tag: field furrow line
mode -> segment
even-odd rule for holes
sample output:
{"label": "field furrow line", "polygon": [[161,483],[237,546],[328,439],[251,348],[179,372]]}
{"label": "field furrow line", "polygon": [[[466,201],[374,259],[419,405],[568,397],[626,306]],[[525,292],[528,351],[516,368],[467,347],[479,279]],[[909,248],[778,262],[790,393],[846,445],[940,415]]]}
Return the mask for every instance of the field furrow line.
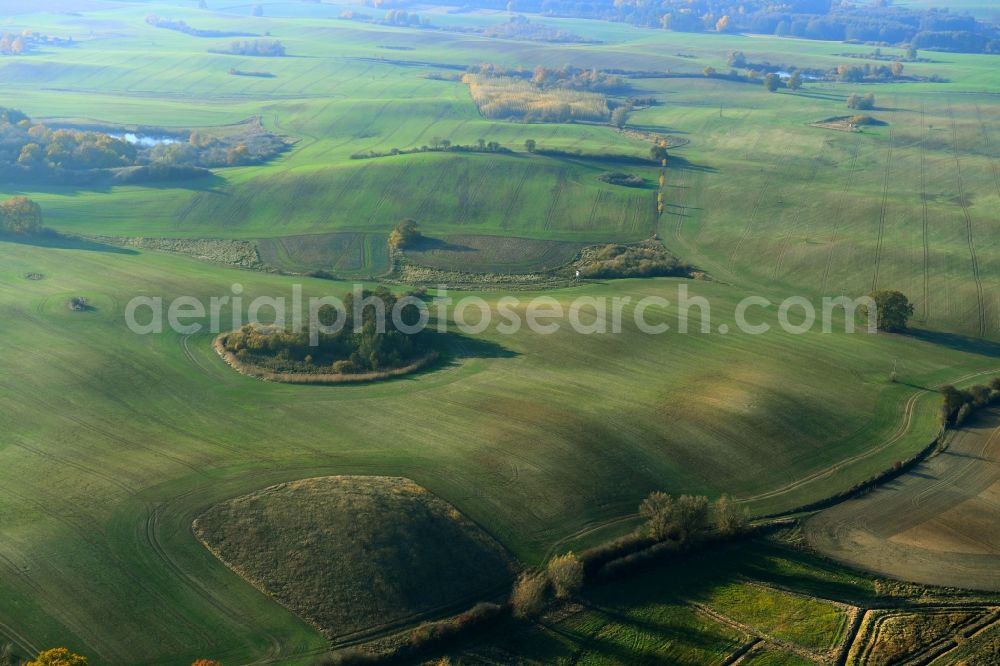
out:
{"label": "field furrow line", "polygon": [[559,203],[566,185],[566,176],[564,171],[561,171],[557,179],[557,184],[551,194],[551,202],[547,209],[545,219],[546,227],[551,227],[550,223],[558,209]]}
{"label": "field furrow line", "polygon": [[737,256],[745,242],[751,235],[755,219],[756,218],[770,184],[770,176],[768,176],[761,188],[755,201],[742,234],[738,240],[730,256],[730,269],[734,269]]}
{"label": "field furrow line", "polygon": [[[772,273],[772,279],[776,279],[795,233],[800,225],[802,217],[802,211],[801,207],[797,207],[792,223],[781,244]],[[824,142],[820,151],[813,161],[813,168],[808,179],[805,184],[810,184],[814,182],[822,164],[822,160],[826,151],[828,144]]]}
{"label": "field furrow line", "polygon": [[478,179],[469,187],[468,194],[460,213],[458,217],[459,224],[465,225],[473,214],[474,202],[478,199],[488,177],[493,174],[496,166],[496,160],[491,159],[483,169]]}
{"label": "field furrow line", "polygon": [[134,494],[136,490],[120,481],[115,477],[83,464],[73,461],[61,456],[53,454],[31,446],[18,439],[13,439],[8,442],[14,446],[53,463],[74,469],[85,474],[99,478],[116,487],[128,495]]}
{"label": "field furrow line", "polygon": [[821,293],[826,293],[829,277],[831,271],[842,219],[842,215],[844,208],[844,201],[855,177],[862,139],[860,135],[856,142],[849,166],[848,174],[837,206],[832,216],[833,226],[829,240],[830,248],[825,266],[821,286]]}
{"label": "field furrow line", "polygon": [[530,168],[525,167],[520,178],[509,196],[509,201],[504,211],[500,224],[501,228],[508,228],[508,222],[519,199],[521,191],[528,177]]}
{"label": "field furrow line", "polygon": [[414,218],[418,221],[420,221],[434,198],[440,191],[445,179],[448,174],[447,170],[443,169],[438,169],[438,174],[432,186],[423,197],[414,214]]}
{"label": "field furrow line", "polygon": [[929,248],[929,220],[926,187],[926,155],[925,144],[927,137],[927,132],[925,118],[925,107],[922,102],[920,114],[921,128],[924,138],[920,146],[920,193],[922,208],[922,235],[923,257],[923,309],[921,321],[926,324],[930,313],[929,286],[930,255]]}
{"label": "field furrow line", "polygon": [[995,187],[999,198],[1000,196],[1000,170],[997,165],[995,157],[992,152],[992,148],[990,138],[985,124],[982,119],[980,107],[976,103],[975,108],[977,117],[984,142],[984,145],[987,151],[987,156],[990,163],[992,173]]}
{"label": "field furrow line", "polygon": [[887,204],[889,188],[893,148],[893,130],[891,128],[889,132],[887,153],[884,174],[879,222],[877,234],[873,275],[871,291],[874,291],[877,287],[879,275],[882,250],[884,242],[885,227],[887,212]]}
{"label": "field furrow line", "polygon": [[966,197],[959,154],[957,125],[949,105],[949,114],[951,118],[952,134],[952,147],[955,164],[959,203],[965,220],[967,240],[975,284],[977,292],[979,325],[979,337],[985,337],[987,333],[987,325],[985,307],[985,299],[974,238],[974,228]]}
{"label": "field furrow line", "polygon": [[597,213],[600,206],[606,193],[604,190],[599,190],[593,201],[588,218],[587,229],[593,229]]}

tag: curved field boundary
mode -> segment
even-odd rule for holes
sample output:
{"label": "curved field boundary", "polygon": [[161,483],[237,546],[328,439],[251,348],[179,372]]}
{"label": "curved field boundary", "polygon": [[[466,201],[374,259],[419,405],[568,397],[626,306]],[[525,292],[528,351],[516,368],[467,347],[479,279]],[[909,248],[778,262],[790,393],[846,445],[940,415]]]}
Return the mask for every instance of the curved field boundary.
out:
{"label": "curved field boundary", "polygon": [[828,467],[779,488],[759,494],[738,499],[737,501],[743,503],[768,499],[785,494],[811,482],[824,478],[848,465],[871,456],[890,446],[907,434],[912,423],[914,405],[920,398],[928,393],[939,390],[947,384],[957,384],[984,375],[998,373],[1000,369],[974,372],[930,388],[923,388],[908,398],[904,404],[903,419],[887,440],[870,449],[856,455],[840,461]]}

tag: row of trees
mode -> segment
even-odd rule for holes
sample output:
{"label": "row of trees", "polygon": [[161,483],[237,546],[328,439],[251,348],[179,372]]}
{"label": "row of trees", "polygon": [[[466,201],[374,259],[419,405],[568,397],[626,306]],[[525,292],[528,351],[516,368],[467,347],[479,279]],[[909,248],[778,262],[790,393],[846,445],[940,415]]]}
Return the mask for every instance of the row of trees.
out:
{"label": "row of trees", "polygon": [[1000,398],[1000,376],[991,380],[988,385],[976,385],[964,390],[958,389],[951,385],[945,386],[940,390],[943,397],[940,417],[942,425],[947,426],[951,425],[958,426],[962,425],[974,410],[997,402]]}
{"label": "row of trees", "polygon": [[226,49],[218,50],[213,50],[212,52],[234,55],[252,56],[259,57],[282,57],[286,55],[286,51],[284,46],[279,40],[255,39],[253,40],[237,40],[232,42]]}
{"label": "row of trees", "polygon": [[[744,533],[749,525],[747,513],[729,496],[722,496],[713,503],[703,496],[682,495],[678,497],[662,492],[653,492],[644,499],[639,508],[639,514],[645,523],[629,541],[644,549],[667,547],[675,551],[690,548],[711,534],[728,537]],[[569,599],[581,591],[588,577],[588,562],[606,564],[602,551],[609,547],[598,548],[578,556],[571,551],[552,558],[543,570],[523,573],[516,582],[509,600],[514,617],[533,618],[541,614],[553,599]],[[613,543],[609,549],[623,556],[625,551]]]}

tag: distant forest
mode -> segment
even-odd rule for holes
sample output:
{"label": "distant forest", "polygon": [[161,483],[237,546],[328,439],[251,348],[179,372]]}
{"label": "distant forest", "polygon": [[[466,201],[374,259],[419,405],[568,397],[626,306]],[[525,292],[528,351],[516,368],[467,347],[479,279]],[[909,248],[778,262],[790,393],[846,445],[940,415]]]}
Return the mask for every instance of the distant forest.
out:
{"label": "distant forest", "polygon": [[[889,0],[858,2],[827,0],[652,0],[470,0],[442,0],[438,4],[539,13],[564,17],[597,18],[686,32],[745,32],[812,39],[912,46],[916,48],[981,53],[1000,53],[1000,31],[996,26],[944,9],[924,9],[893,6]],[[368,0],[370,4],[383,8],[408,6],[416,0]]]}

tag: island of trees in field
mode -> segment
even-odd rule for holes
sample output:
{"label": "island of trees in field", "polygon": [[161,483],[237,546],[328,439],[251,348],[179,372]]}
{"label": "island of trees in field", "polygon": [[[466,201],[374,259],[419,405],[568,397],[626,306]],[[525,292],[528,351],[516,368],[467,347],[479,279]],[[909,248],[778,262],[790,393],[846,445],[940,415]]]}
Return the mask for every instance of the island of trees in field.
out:
{"label": "island of trees in field", "polygon": [[[343,300],[344,314],[329,306],[324,306],[319,312],[320,323],[328,327],[336,326],[340,315],[343,320],[339,329],[332,333],[319,333],[317,345],[311,345],[308,331],[295,332],[260,326],[246,325],[219,338],[223,352],[232,355],[241,370],[258,369],[279,374],[315,376],[321,382],[322,376],[337,375],[376,375],[410,367],[425,365],[434,356],[429,331],[423,330],[416,333],[403,333],[391,315],[399,298],[385,287],[372,291],[364,291],[359,302],[360,319],[355,319],[355,295],[349,292]],[[400,307],[400,323],[405,327],[411,327],[418,323],[420,314],[414,306]]]}

